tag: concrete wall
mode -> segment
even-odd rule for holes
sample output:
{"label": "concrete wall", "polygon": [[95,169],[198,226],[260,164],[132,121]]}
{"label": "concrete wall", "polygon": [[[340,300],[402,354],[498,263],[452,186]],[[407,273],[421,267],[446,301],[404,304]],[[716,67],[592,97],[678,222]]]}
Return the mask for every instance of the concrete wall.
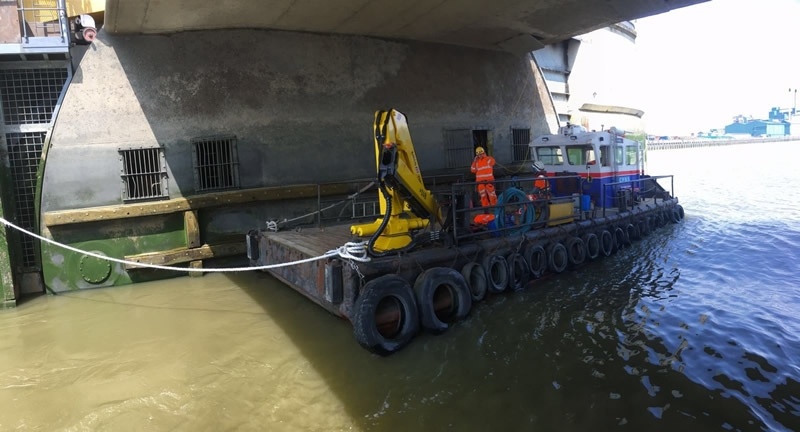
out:
{"label": "concrete wall", "polygon": [[423,173],[445,169],[443,130],[447,128],[492,128],[495,156],[500,163],[511,163],[511,128],[531,128],[531,137],[549,132],[543,101],[535,79],[536,68],[531,57],[450,46],[354,37],[257,30],[226,30],[143,36],[108,35],[102,32],[80,61],[52,133],[52,145],[47,154],[41,211],[121,204],[119,148],[163,146],[168,166],[170,197],[193,194],[194,189],[190,140],[195,137],[223,134],[237,135],[242,188],[363,178],[374,176],[373,114],[376,109],[396,108],[407,115]]}

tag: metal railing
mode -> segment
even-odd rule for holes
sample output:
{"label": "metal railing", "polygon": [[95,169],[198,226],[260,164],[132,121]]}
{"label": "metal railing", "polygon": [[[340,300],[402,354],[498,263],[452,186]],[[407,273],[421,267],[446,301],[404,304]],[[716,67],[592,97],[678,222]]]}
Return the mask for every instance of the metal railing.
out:
{"label": "metal railing", "polygon": [[[32,0],[28,2],[21,0],[17,0],[17,10],[20,24],[21,36],[23,44],[37,44],[38,39],[47,39],[51,40],[56,39],[64,46],[68,46],[70,42],[70,26],[66,11],[66,0]],[[31,6],[26,6],[27,2]]]}
{"label": "metal railing", "polygon": [[[615,206],[621,210],[630,206],[627,204],[640,197],[651,197],[656,201],[660,197],[664,200],[674,196],[674,175],[664,175],[662,176],[651,176],[644,178],[614,182],[604,184],[601,190],[601,203],[605,203],[607,195],[605,192],[613,187],[612,196],[616,203]],[[657,179],[670,178],[670,189],[667,191],[657,183]],[[606,206],[602,205],[603,212],[602,216],[606,217]]]}
{"label": "metal railing", "polygon": [[[494,180],[494,184],[499,204],[487,206],[469,206],[476,195],[477,182],[452,183],[450,193],[450,223],[453,229],[453,239],[456,246],[462,240],[489,235],[496,237],[515,235],[532,229],[536,229],[551,225],[557,225],[574,217],[572,212],[564,216],[552,217],[549,212],[550,204],[573,202],[572,196],[552,196],[550,188],[554,182],[581,182],[580,175],[547,176],[547,188],[543,190],[535,187],[535,183],[543,179],[536,177],[516,177]],[[493,217],[484,228],[473,222],[474,217],[481,214],[487,214]],[[458,200],[459,196],[463,201],[463,206]],[[506,196],[509,200],[505,201]]]}

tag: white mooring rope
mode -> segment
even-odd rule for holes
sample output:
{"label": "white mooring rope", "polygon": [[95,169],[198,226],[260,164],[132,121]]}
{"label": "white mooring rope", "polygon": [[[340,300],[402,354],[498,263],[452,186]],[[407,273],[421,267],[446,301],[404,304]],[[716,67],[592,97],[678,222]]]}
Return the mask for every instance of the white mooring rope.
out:
{"label": "white mooring rope", "polygon": [[187,268],[144,263],[123,260],[83,250],[43,237],[18,226],[5,219],[0,216],[0,223],[17,230],[32,237],[53,245],[78,253],[117,263],[135,266],[165,270],[181,271],[188,272],[238,272],[258,270],[264,270],[300,264],[337,256],[349,261],[354,265],[352,261],[367,262],[371,260],[367,253],[366,246],[366,242],[348,242],[336,249],[330,250],[322,255],[305,259],[283,263],[259,266],[247,267],[223,268]]}

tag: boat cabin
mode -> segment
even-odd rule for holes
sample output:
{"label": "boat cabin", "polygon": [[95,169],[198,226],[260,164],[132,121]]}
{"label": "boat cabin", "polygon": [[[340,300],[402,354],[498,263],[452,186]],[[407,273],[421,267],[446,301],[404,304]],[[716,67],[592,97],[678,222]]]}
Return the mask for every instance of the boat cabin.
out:
{"label": "boat cabin", "polygon": [[[559,128],[558,134],[546,135],[535,138],[530,145],[532,159],[535,171],[546,172],[546,176],[555,177],[549,180],[552,196],[589,195],[594,206],[611,207],[619,206],[619,197],[634,197],[639,188],[639,181],[643,173],[643,149],[641,143],[624,137],[624,132],[612,127],[607,131],[590,132],[580,125],[568,124]],[[559,177],[580,175],[580,185],[573,180],[561,179]]]}

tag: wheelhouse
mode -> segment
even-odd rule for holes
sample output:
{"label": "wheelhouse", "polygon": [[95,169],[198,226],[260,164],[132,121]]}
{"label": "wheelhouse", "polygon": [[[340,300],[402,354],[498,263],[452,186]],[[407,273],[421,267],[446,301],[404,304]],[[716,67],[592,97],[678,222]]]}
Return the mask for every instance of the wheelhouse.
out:
{"label": "wheelhouse", "polygon": [[[541,136],[531,141],[531,156],[536,170],[545,171],[549,179],[552,196],[589,195],[594,206],[611,207],[619,206],[619,196],[635,196],[639,186],[639,181],[643,174],[643,149],[641,143],[624,137],[624,132],[612,127],[608,131],[589,132],[582,126],[568,124],[559,128],[559,134]],[[580,183],[560,181],[559,177],[580,175]]]}

